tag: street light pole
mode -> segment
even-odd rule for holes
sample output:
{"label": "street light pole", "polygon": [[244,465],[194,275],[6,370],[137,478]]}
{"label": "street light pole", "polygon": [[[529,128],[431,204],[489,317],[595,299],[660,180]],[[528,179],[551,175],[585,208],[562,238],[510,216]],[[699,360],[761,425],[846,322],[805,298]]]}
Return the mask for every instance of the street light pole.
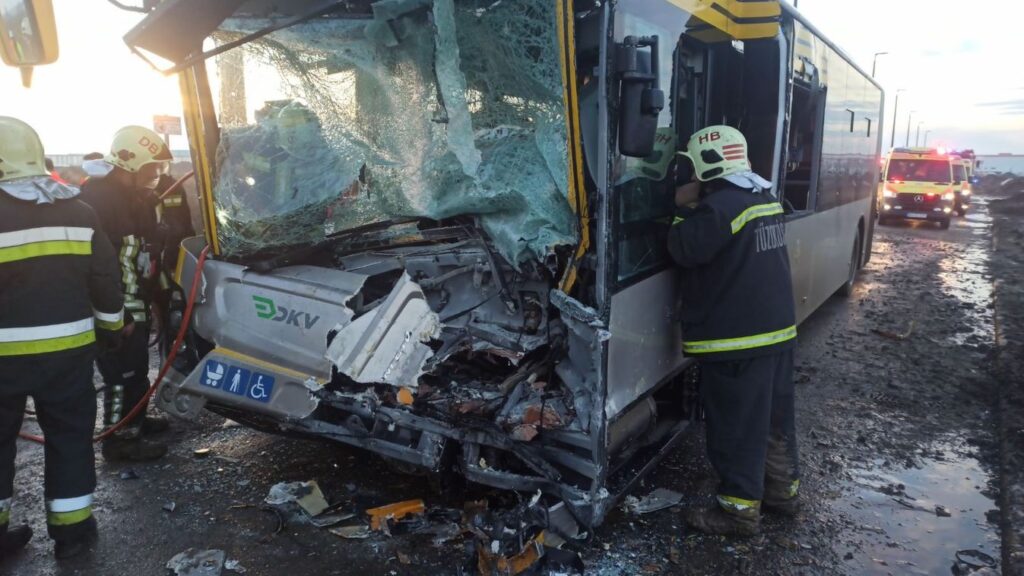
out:
{"label": "street light pole", "polygon": [[894,148],[895,142],[895,137],[896,127],[898,119],[898,109],[899,97],[900,93],[906,91],[905,89],[897,89],[895,97],[892,125],[891,135],[891,139],[890,148]]}
{"label": "street light pole", "polygon": [[925,131],[924,141],[922,145],[925,147],[927,147],[928,140],[930,133],[932,130],[930,129]]}
{"label": "street light pole", "polygon": [[906,141],[905,146],[909,148],[909,136],[910,134],[913,115],[918,111],[914,110],[911,110],[908,116],[907,128],[906,133]]}
{"label": "street light pole", "polygon": [[917,125],[916,131],[915,142],[915,146],[919,146],[920,144],[920,128],[924,121],[919,121]]}
{"label": "street light pole", "polygon": [[882,55],[886,55],[889,53],[887,52],[877,52],[876,54],[875,52],[873,59],[872,71],[871,75],[873,79],[875,76],[877,61],[878,57]]}

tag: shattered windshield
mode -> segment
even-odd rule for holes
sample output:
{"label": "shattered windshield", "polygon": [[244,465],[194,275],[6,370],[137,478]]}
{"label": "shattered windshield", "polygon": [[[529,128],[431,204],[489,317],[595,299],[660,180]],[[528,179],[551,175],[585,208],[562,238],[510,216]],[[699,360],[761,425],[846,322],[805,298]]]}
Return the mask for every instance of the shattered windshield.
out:
{"label": "shattered windshield", "polygon": [[[220,243],[226,256],[243,257],[318,242],[337,232],[390,219],[417,217],[435,219],[474,214],[498,251],[513,263],[546,256],[557,245],[574,243],[576,231],[568,202],[566,131],[555,5],[547,0],[485,1],[466,0],[411,0],[374,3],[374,17],[361,19],[321,18],[282,30],[224,54],[210,64],[222,131],[217,157],[215,197]],[[213,40],[222,44],[272,24],[267,19],[235,18],[225,22]]]}

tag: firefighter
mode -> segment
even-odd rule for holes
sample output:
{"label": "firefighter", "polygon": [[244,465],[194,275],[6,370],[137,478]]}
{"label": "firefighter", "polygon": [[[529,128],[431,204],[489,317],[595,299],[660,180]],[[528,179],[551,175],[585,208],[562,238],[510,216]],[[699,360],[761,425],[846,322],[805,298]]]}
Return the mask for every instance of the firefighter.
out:
{"label": "firefighter", "polygon": [[116,257],[94,211],[76,198],[78,190],[53,180],[45,169],[42,144],[31,126],[13,118],[0,116],[0,311],[0,443],[0,558],[26,545],[32,534],[27,525],[8,530],[13,492],[16,446],[28,395],[32,397],[39,425],[45,436],[45,496],[49,536],[56,541],[55,556],[65,559],[85,551],[96,534],[96,524],[90,509],[96,481],[92,443],[96,409],[93,369],[97,341],[113,343],[123,327],[123,300]]}
{"label": "firefighter", "polygon": [[795,311],[782,208],[767,182],[751,170],[745,137],[737,130],[727,126],[713,126],[694,133],[682,155],[691,161],[695,180],[676,190],[678,212],[669,233],[669,252],[681,270],[683,353],[701,360],[700,396],[706,413],[708,457],[719,478],[716,506],[688,513],[687,523],[703,532],[727,535],[752,535],[760,532],[760,511],[791,515],[798,513],[799,475],[794,413],[793,350],[796,342]]}
{"label": "firefighter", "polygon": [[[160,136],[145,127],[128,126],[115,133],[110,153],[103,160],[109,171],[103,177],[92,177],[83,185],[81,198],[96,210],[102,226],[117,252],[124,289],[125,307],[130,316],[124,344],[120,348],[100,355],[97,364],[104,381],[104,424],[109,427],[119,422],[138,404],[148,391],[150,315],[149,302],[155,288],[151,285],[156,276],[158,255],[154,245],[157,239],[157,197],[155,193],[164,165],[173,158]],[[138,416],[104,441],[102,453],[109,461],[143,461],[161,458],[167,451],[166,445],[142,437],[166,429],[168,424],[165,419],[147,415],[144,409]]]}

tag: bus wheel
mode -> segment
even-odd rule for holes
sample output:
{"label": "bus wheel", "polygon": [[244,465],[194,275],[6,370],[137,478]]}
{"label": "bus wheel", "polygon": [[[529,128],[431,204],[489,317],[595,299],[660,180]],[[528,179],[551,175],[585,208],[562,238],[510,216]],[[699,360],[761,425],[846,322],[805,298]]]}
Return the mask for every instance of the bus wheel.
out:
{"label": "bus wheel", "polygon": [[848,273],[848,277],[846,281],[839,289],[836,293],[845,298],[852,295],[859,267],[861,238],[859,230],[853,244],[850,257],[850,263]]}

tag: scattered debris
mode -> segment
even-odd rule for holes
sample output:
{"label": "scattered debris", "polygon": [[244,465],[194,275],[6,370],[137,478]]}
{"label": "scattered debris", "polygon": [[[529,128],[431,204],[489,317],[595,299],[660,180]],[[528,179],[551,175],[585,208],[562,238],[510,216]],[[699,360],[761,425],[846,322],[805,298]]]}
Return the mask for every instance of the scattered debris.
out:
{"label": "scattered debris", "polygon": [[958,550],[955,556],[955,561],[952,567],[952,573],[959,576],[972,573],[976,573],[981,570],[995,568],[997,564],[995,558],[983,552],[974,549]]}
{"label": "scattered debris", "polygon": [[243,574],[246,572],[246,568],[240,564],[239,560],[229,559],[224,564],[225,569],[233,571],[239,574]]}
{"label": "scattered debris", "polygon": [[329,528],[329,532],[346,539],[364,539],[369,538],[373,533],[367,525],[353,525],[351,526],[345,526]]}
{"label": "scattered debris", "polygon": [[636,514],[645,514],[673,507],[677,505],[681,502],[683,495],[670,489],[658,488],[646,496],[639,499],[633,496],[627,496],[623,505],[623,509],[628,512]]}
{"label": "scattered debris", "polygon": [[120,472],[119,477],[122,480],[133,480],[141,478],[134,469],[128,468]]}
{"label": "scattered debris", "polygon": [[207,458],[213,451],[209,448],[200,448],[193,451],[193,456],[198,459]]}
{"label": "scattered debris", "polygon": [[275,506],[294,502],[311,517],[317,516],[329,507],[328,503],[316,481],[280,483],[273,485],[265,499],[265,503]]}
{"label": "scattered debris", "polygon": [[179,553],[167,562],[166,568],[174,572],[175,576],[219,576],[224,568],[226,556],[224,551],[215,549],[205,550],[198,550],[193,547]]}
{"label": "scattered debris", "polygon": [[174,512],[176,508],[176,503],[173,501],[167,501],[169,502],[165,502],[162,506],[162,509],[167,512]]}
{"label": "scattered debris", "polygon": [[940,505],[936,505],[935,512],[936,516],[941,517],[951,517],[952,515],[950,511],[944,506]]}
{"label": "scattered debris", "polygon": [[914,330],[916,321],[912,320],[910,323],[906,332],[901,334],[879,329],[872,329],[872,332],[883,337],[898,341],[903,341],[910,337]]}
{"label": "scattered debris", "polygon": [[423,500],[408,500],[366,510],[366,514],[370,516],[370,528],[375,531],[387,530],[388,526],[388,521],[395,520],[399,520],[409,515],[419,515],[425,513],[425,506]]}

